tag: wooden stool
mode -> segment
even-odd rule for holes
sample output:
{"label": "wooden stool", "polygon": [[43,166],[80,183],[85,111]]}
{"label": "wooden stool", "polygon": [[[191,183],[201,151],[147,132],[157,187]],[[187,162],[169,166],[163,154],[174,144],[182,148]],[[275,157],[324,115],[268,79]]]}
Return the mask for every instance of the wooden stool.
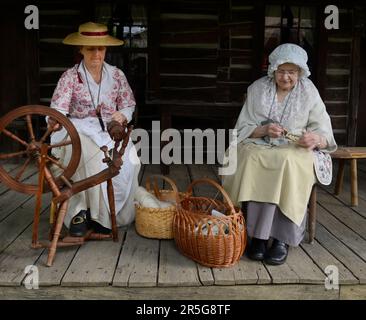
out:
{"label": "wooden stool", "polygon": [[338,159],[339,165],[334,193],[338,196],[342,190],[343,186],[344,169],[345,161],[350,160],[351,185],[351,206],[358,206],[358,193],[357,170],[357,159],[362,159],[366,158],[366,147],[340,147],[333,153],[330,154],[333,159]]}

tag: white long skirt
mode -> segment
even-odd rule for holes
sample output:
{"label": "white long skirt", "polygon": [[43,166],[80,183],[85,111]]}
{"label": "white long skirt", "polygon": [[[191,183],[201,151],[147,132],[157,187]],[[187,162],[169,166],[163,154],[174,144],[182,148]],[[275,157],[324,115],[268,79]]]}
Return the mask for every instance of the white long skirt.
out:
{"label": "white long skirt", "polygon": [[[134,194],[138,184],[138,176],[141,165],[135,148],[131,140],[130,140],[126,148],[123,158],[123,163],[119,175],[112,179],[114,190],[117,226],[122,226],[130,224],[135,219]],[[66,216],[64,222],[65,226],[69,228],[72,218],[82,210],[90,209],[91,219],[97,222],[107,228],[111,228],[111,224],[110,213],[107,194],[107,181],[103,183],[76,194],[69,199],[69,204]],[[102,161],[104,155],[99,146],[89,137],[83,134],[79,133],[81,144],[81,157],[78,168],[71,178],[74,182],[90,177],[98,173],[107,167]],[[66,165],[71,157],[71,146],[66,146],[52,152]]]}

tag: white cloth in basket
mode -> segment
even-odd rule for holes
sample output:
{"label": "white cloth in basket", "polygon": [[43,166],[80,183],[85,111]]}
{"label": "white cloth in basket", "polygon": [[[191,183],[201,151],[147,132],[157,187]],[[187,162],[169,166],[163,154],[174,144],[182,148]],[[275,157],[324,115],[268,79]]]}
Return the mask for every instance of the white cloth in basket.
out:
{"label": "white cloth in basket", "polygon": [[165,208],[169,207],[173,205],[171,202],[165,201],[161,201],[155,197],[152,193],[149,192],[143,187],[140,186],[136,188],[136,190],[134,198],[136,202],[143,207],[150,208]]}

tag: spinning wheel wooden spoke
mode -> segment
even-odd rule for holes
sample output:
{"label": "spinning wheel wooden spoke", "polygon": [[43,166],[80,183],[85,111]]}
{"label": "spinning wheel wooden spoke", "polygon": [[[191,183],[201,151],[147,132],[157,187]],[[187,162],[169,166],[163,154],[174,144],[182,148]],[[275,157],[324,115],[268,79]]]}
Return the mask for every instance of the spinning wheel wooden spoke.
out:
{"label": "spinning wheel wooden spoke", "polygon": [[26,120],[29,133],[30,139],[31,137],[31,142],[35,141],[35,138],[32,124],[31,117],[29,114],[27,115],[26,116]]}
{"label": "spinning wheel wooden spoke", "polygon": [[29,159],[28,157],[20,169],[17,173],[14,179],[17,181],[19,181],[19,180],[26,169],[31,161],[30,157]]}
{"label": "spinning wheel wooden spoke", "polygon": [[4,154],[0,154],[0,160],[8,159],[16,157],[23,155],[27,153],[27,150],[23,150],[25,151],[21,151],[12,153]]}
{"label": "spinning wheel wooden spoke", "polygon": [[27,143],[23,140],[18,137],[17,136],[6,129],[2,129],[4,130],[2,132],[9,137],[27,147],[28,147],[28,143]]}
{"label": "spinning wheel wooden spoke", "polygon": [[58,147],[66,146],[72,144],[72,141],[70,140],[66,140],[66,141],[59,143],[51,145],[48,146],[49,150],[50,149]]}
{"label": "spinning wheel wooden spoke", "polygon": [[[8,137],[19,144],[19,152],[0,153],[0,159],[10,159],[18,157],[23,163],[15,175],[10,174],[0,163],[0,173],[3,183],[12,189],[22,193],[35,194],[40,190],[38,184],[33,184],[20,181],[22,175],[29,165],[33,162],[39,168],[40,162],[41,148],[43,144],[47,144],[47,152],[46,159],[58,168],[60,172],[54,178],[49,169],[46,175],[46,179],[53,178],[56,185],[59,186],[63,185],[65,180],[69,180],[76,170],[79,163],[81,153],[80,140],[78,133],[70,120],[57,111],[45,106],[35,105],[31,105],[18,108],[11,111],[0,119],[0,134]],[[55,129],[49,126],[40,139],[36,138],[32,120],[32,116],[50,117],[66,130],[68,137],[66,141],[50,145],[45,142]],[[51,154],[52,149],[61,147],[69,145],[72,149],[71,159],[67,165],[62,164],[56,159]],[[27,138],[20,137],[10,129],[11,124],[25,120],[28,136]],[[45,184],[42,192],[50,192],[49,185]]]}

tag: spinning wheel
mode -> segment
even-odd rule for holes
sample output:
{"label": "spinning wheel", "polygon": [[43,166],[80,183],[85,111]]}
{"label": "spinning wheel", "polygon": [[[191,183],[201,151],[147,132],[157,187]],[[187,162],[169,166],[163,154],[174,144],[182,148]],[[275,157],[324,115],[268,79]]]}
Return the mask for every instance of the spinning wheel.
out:
{"label": "spinning wheel", "polygon": [[[39,105],[28,105],[12,110],[0,119],[0,135],[4,135],[17,143],[20,151],[8,153],[0,153],[0,160],[5,159],[19,159],[22,163],[21,167],[10,174],[0,163],[0,174],[2,182],[10,188],[19,192],[30,194],[36,194],[39,190],[39,185],[23,182],[21,182],[21,178],[28,166],[32,165],[32,162],[36,162],[37,167],[39,164],[42,145],[46,144],[46,141],[54,130],[54,127],[48,127],[45,133],[38,139],[35,135],[35,131],[33,125],[32,117],[37,116],[47,116],[52,118],[60,124],[67,131],[68,137],[64,142],[52,145],[47,143],[47,149],[46,162],[52,163],[59,168],[61,172],[54,179],[54,183],[58,186],[62,186],[73,175],[79,164],[81,152],[79,136],[74,126],[70,120],[57,111],[48,107]],[[52,148],[66,146],[71,144],[72,150],[72,154],[69,163],[65,166],[51,155]],[[22,137],[12,132],[11,125],[22,119],[26,121],[28,137]],[[43,192],[50,191],[48,184],[44,185]],[[50,176],[46,173],[46,180]]]}
{"label": "spinning wheel", "polygon": [[[122,157],[125,151],[133,126],[128,127],[126,121],[122,124],[112,120],[107,127],[111,139],[115,142],[111,159],[108,147],[104,146],[100,148],[104,155],[103,161],[108,167],[100,172],[83,180],[75,182],[69,180],[76,170],[79,164],[81,153],[80,139],[77,131],[71,121],[62,114],[55,110],[45,106],[31,105],[18,108],[10,112],[0,119],[0,139],[5,137],[18,144],[18,152],[0,153],[0,160],[9,159],[21,159],[23,163],[16,173],[9,172],[0,164],[0,179],[11,189],[21,192],[36,195],[36,203],[33,223],[32,248],[49,248],[47,266],[52,266],[57,247],[61,247],[82,244],[87,240],[94,239],[111,239],[118,241],[114,194],[112,178],[118,175],[123,162]],[[110,234],[98,234],[90,230],[85,237],[61,237],[61,231],[67,210],[70,197],[76,194],[103,182],[107,182],[107,190],[112,230]],[[38,230],[42,193],[50,190],[53,195],[52,201],[51,220],[52,225],[49,236],[50,243],[43,243],[38,241]],[[33,125],[32,116],[47,116],[55,120],[55,125],[48,125],[47,129],[41,137],[37,139]],[[38,168],[38,184],[32,184],[21,181],[21,177],[33,160]],[[72,147],[71,157],[67,164],[63,164],[51,154],[52,148]],[[49,144],[47,140],[52,133],[58,130],[62,126],[66,131],[67,135],[61,143]],[[23,119],[26,124],[26,137],[13,133],[9,125]],[[59,169],[56,177],[50,169],[51,164]]]}

